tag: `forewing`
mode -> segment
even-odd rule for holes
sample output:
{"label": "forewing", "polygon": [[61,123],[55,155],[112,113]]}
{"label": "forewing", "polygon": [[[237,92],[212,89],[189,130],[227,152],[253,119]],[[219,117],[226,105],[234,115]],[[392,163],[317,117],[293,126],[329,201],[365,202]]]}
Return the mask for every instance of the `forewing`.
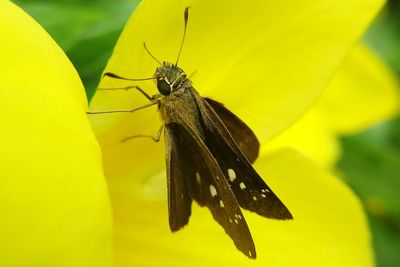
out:
{"label": "forewing", "polygon": [[[249,229],[238,204],[229,186],[225,177],[211,153],[198,135],[194,130],[176,123],[168,123],[165,129],[170,139],[175,141],[172,144],[176,146],[175,153],[180,163],[181,173],[185,180],[191,197],[197,201],[200,205],[208,207],[216,221],[224,228],[226,233],[231,237],[238,249],[251,258],[255,258],[256,254],[255,247]],[[171,176],[171,180],[176,179]]]}
{"label": "forewing", "polygon": [[248,210],[255,212],[260,215],[265,217],[277,219],[292,219],[291,213],[268,186],[258,174],[244,155],[223,123],[211,106],[193,89],[193,94],[200,111],[202,117],[205,134],[205,143],[217,161],[221,170],[223,171],[240,206]]}
{"label": "forewing", "polygon": [[185,174],[182,168],[184,164],[187,168],[194,167],[191,161],[182,161],[183,159],[180,155],[178,150],[179,140],[176,139],[176,135],[167,128],[165,130],[165,146],[167,174],[168,201],[169,223],[171,231],[177,231],[188,223],[191,212],[191,205],[192,201],[185,180]]}
{"label": "forewing", "polygon": [[250,163],[253,163],[256,159],[258,157],[260,144],[255,134],[242,120],[229,110],[221,103],[209,98],[204,98],[207,102],[217,114],[232,136],[236,143],[239,147]]}

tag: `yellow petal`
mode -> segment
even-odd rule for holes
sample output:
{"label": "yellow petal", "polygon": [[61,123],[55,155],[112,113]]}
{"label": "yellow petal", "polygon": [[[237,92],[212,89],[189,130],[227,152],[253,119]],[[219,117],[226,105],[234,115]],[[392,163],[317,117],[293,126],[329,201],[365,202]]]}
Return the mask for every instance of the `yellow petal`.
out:
{"label": "yellow petal", "polygon": [[359,45],[348,57],[335,76],[332,82],[323,95],[316,107],[323,114],[333,130],[339,133],[348,134],[360,131],[372,125],[383,121],[395,115],[399,109],[399,84],[394,75],[382,61],[365,46]]}
{"label": "yellow petal", "polygon": [[250,260],[236,250],[232,242],[219,225],[215,222],[207,209],[195,206],[188,226],[174,234],[170,234],[167,222],[167,206],[163,200],[123,199],[115,198],[116,240],[116,257],[119,266],[247,266],[331,266],[368,267],[373,265],[369,233],[362,207],[355,195],[338,179],[328,174],[308,160],[290,150],[281,150],[273,154],[261,157],[257,162],[256,167],[267,182],[290,209],[294,216],[294,221],[284,221],[270,220],[246,211],[245,216],[249,224],[257,248],[258,256],[255,261]]}
{"label": "yellow petal", "polygon": [[[282,2],[254,0],[247,4],[229,1],[202,1],[196,0],[174,1],[144,0],[137,8],[123,32],[105,71],[133,78],[151,77],[158,65],[144,50],[143,42],[147,43],[149,50],[161,60],[175,62],[183,32],[183,11],[186,6],[191,6],[187,37],[179,64],[189,75],[193,74],[194,87],[202,94],[223,102],[250,125],[262,142],[270,139],[296,120],[316,99],[350,48],[356,41],[382,4],[383,0],[297,1]],[[129,136],[141,134],[154,135],[161,124],[155,106],[146,111],[142,110],[132,114],[120,114],[92,116],[94,129],[103,151],[106,175],[121,184],[122,189],[131,188],[123,183],[133,178],[140,183],[147,177],[158,173],[164,166],[162,144],[151,144],[151,140],[133,140],[127,144],[119,141]],[[138,92],[97,91],[91,105],[91,110],[112,110],[136,107],[149,102]],[[153,82],[128,82],[106,78],[99,85],[103,88],[139,85],[150,94],[156,94],[157,90]],[[133,166],[141,166],[133,171]]]}
{"label": "yellow petal", "polygon": [[103,176],[100,152],[85,113],[87,105],[84,89],[75,70],[63,52],[41,27],[22,11],[8,1],[0,1],[0,49],[1,53],[0,68],[0,110],[2,126],[0,133],[0,182],[0,208],[1,212],[0,231],[0,266],[86,266],[112,266],[112,248],[111,213],[105,181]]}
{"label": "yellow petal", "polygon": [[302,118],[263,147],[264,152],[284,147],[292,147],[323,165],[329,167],[333,167],[340,153],[340,149],[337,141],[336,135],[356,132],[371,126],[375,123],[388,119],[395,114],[398,109],[398,84],[393,74],[383,62],[379,59],[366,46],[360,45],[355,48],[339,70],[330,85],[316,105],[309,110]]}
{"label": "yellow petal", "polygon": [[271,151],[284,148],[291,148],[305,155],[321,165],[329,168],[334,166],[340,154],[341,149],[336,135],[330,128],[326,118],[313,108],[300,119],[281,134],[266,144],[261,147],[261,152]]}

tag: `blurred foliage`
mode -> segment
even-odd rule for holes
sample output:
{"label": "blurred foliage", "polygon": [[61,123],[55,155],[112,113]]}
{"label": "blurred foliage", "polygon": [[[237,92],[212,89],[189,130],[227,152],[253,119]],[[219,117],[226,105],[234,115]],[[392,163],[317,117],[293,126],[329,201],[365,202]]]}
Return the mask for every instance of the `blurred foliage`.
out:
{"label": "blurred foliage", "polygon": [[125,23],[139,1],[140,0],[117,0],[113,1],[101,0],[92,1],[88,0],[18,0],[14,2],[20,6],[40,23],[49,33],[66,53],[80,75],[87,91],[88,98],[90,99],[94,92],[102,72],[112,51]]}
{"label": "blurred foliage", "polygon": [[343,138],[343,148],[344,153],[338,165],[339,168],[343,174],[345,181],[349,184],[362,200],[368,213],[371,228],[373,235],[373,241],[376,253],[377,266],[386,267],[391,267],[400,266],[400,202],[399,198],[400,180],[400,119],[395,120],[375,127],[359,135]]}
{"label": "blurred foliage", "polygon": [[365,40],[386,60],[397,73],[400,73],[400,50],[399,46],[400,30],[400,0],[393,0],[389,1],[386,7],[381,14],[370,28],[365,36]]}
{"label": "blurred foliage", "polygon": [[[363,133],[342,138],[344,155],[338,164],[338,170],[343,178],[361,198],[367,210],[372,231],[377,263],[378,267],[400,267],[400,198],[399,194],[400,184],[400,118],[376,126]],[[135,0],[98,1],[84,0],[20,0],[14,1],[38,21],[50,34],[64,50],[78,71],[87,90],[89,100],[93,93],[103,70],[121,31],[130,14],[139,1]],[[390,1],[385,9],[365,36],[365,41],[392,66],[400,76],[400,1]]]}

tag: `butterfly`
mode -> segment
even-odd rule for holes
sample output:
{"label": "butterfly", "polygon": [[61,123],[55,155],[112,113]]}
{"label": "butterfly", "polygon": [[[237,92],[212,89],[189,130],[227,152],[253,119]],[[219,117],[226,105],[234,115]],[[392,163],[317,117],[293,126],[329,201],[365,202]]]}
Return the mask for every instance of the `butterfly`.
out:
{"label": "butterfly", "polygon": [[[221,103],[211,99],[202,97],[194,88],[190,79],[178,65],[179,58],[185,37],[189,13],[186,7],[184,14],[184,34],[176,63],[160,62],[149,52],[145,44],[146,50],[160,65],[150,79],[155,79],[159,94],[150,96],[137,86],[128,87],[136,89],[146,96],[150,102],[146,105],[130,110],[109,111],[101,112],[87,112],[91,114],[99,114],[119,112],[133,112],[156,104],[160,112],[163,124],[154,140],[158,141],[164,129],[168,193],[169,226],[172,232],[179,230],[189,222],[193,200],[210,210],[214,218],[231,238],[238,249],[250,258],[256,259],[256,249],[248,226],[242,213],[241,208],[254,212],[264,217],[283,220],[292,219],[291,213],[260,176],[252,166],[258,155],[260,144],[255,134],[243,121],[230,111]],[[125,78],[107,71],[104,76],[122,80],[138,81],[147,79],[133,79]]]}

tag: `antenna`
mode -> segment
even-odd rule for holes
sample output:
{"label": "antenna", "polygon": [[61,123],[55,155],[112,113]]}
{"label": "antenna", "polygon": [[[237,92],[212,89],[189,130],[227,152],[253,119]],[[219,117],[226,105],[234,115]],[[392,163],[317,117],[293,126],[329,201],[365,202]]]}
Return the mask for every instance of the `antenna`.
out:
{"label": "antenna", "polygon": [[143,44],[145,49],[150,56],[158,63],[161,65],[163,64],[153,55],[152,54],[148,49],[145,42]]}
{"label": "antenna", "polygon": [[183,46],[183,45],[185,39],[187,26],[188,18],[189,13],[188,15],[188,13],[189,7],[186,7],[184,13],[184,32],[182,41],[180,47],[177,59],[175,65],[177,65],[179,60],[180,56]]}

